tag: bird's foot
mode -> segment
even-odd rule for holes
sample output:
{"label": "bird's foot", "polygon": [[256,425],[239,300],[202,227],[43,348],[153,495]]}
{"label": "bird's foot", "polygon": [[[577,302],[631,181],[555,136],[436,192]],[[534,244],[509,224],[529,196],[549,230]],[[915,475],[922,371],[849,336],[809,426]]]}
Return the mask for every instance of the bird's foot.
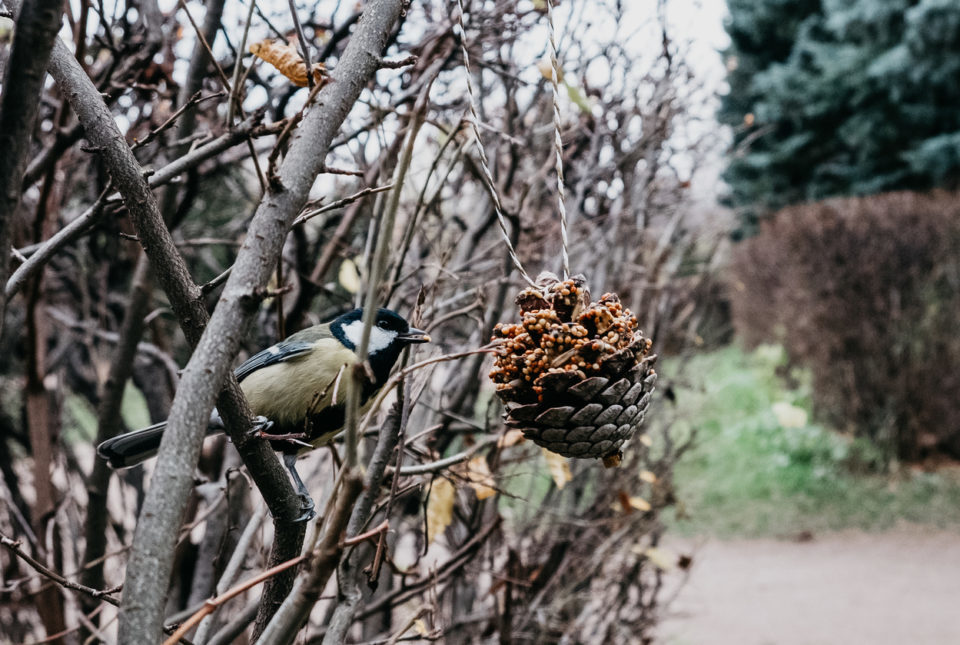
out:
{"label": "bird's foot", "polygon": [[268,432],[274,425],[272,421],[263,416],[259,416],[254,419],[252,429],[248,432],[248,436],[260,438],[269,441],[281,441],[288,442],[302,447],[311,448],[313,445],[303,440],[309,438],[307,434],[302,432],[294,433],[273,434]]}
{"label": "bird's foot", "polygon": [[315,504],[311,497],[307,494],[301,493],[298,496],[301,502],[301,515],[294,520],[294,523],[306,522],[312,520],[316,515],[315,508]]}
{"label": "bird's foot", "polygon": [[314,509],[315,505],[305,484],[296,469],[296,463],[297,457],[295,453],[283,454],[283,462],[290,474],[301,502],[301,515],[293,521],[296,523],[309,521],[316,516]]}
{"label": "bird's foot", "polygon": [[253,420],[251,429],[247,432],[248,436],[257,437],[261,437],[273,426],[273,422],[266,417],[258,415]]}

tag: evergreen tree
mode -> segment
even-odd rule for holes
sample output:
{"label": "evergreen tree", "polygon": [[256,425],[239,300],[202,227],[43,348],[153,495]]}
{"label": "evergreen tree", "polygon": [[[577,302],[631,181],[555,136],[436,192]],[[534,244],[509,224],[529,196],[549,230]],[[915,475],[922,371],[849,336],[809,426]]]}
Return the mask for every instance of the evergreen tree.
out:
{"label": "evergreen tree", "polygon": [[724,100],[719,118],[735,128],[735,151],[724,178],[730,186],[729,202],[743,213],[743,232],[751,232],[758,216],[789,204],[839,195],[861,195],[902,188],[923,189],[953,183],[960,169],[960,5],[954,0],[824,0],[820,2],[788,2],[784,0],[731,0],[728,28],[732,43],[727,53],[730,91]]}

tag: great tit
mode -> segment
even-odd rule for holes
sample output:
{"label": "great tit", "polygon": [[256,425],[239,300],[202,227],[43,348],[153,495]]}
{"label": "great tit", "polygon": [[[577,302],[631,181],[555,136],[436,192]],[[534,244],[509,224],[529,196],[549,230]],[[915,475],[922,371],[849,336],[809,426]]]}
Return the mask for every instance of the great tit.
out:
{"label": "great tit", "polygon": [[[346,367],[357,363],[356,347],[361,343],[363,310],[358,308],[327,323],[307,328],[252,356],[235,369],[235,375],[253,412],[258,416],[260,429],[270,428],[273,448],[281,453],[305,506],[304,518],[312,517],[312,500],[294,465],[298,454],[329,443],[342,428],[345,421],[346,378],[352,377]],[[367,360],[371,369],[361,388],[361,412],[365,412],[377,391],[383,386],[403,349],[409,344],[429,342],[431,338],[423,331],[412,327],[402,316],[388,309],[379,309],[371,331]],[[166,421],[109,439],[98,446],[97,453],[115,468],[131,467],[157,454]],[[223,423],[215,409],[207,432],[208,436],[224,432]]]}

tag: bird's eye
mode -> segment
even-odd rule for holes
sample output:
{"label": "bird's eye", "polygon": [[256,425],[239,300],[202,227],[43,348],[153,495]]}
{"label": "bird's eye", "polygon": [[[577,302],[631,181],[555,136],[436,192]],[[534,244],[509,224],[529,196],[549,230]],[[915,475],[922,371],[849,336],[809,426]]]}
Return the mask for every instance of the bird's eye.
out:
{"label": "bird's eye", "polygon": [[379,321],[378,323],[378,327],[382,329],[387,329],[388,327],[388,322],[386,321]]}

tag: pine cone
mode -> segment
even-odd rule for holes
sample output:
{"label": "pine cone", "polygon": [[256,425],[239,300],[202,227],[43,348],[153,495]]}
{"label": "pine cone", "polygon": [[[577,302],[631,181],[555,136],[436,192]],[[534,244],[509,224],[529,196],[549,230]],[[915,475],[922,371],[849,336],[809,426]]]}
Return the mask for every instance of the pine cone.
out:
{"label": "pine cone", "polygon": [[649,404],[656,377],[653,365],[657,357],[649,354],[651,343],[638,329],[636,317],[623,308],[615,294],[606,294],[596,303],[589,302],[589,292],[581,275],[561,283],[553,274],[541,274],[535,287],[525,289],[516,299],[523,320],[518,324],[497,325],[493,337],[502,341],[491,376],[505,405],[505,421],[509,426],[522,428],[525,436],[541,446],[565,456],[583,458],[607,458],[619,455],[620,448],[642,422]]}

